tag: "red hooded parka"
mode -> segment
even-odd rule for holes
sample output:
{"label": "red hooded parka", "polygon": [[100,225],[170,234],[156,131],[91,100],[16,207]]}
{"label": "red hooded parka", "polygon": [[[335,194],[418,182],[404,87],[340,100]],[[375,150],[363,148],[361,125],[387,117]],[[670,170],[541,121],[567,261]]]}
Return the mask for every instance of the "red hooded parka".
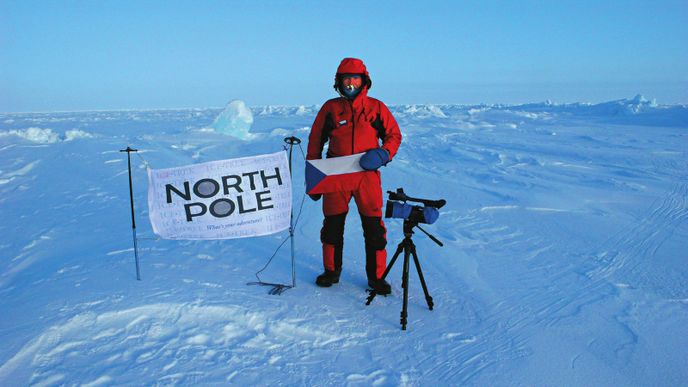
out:
{"label": "red hooded parka", "polygon": [[[364,76],[363,90],[352,100],[342,97],[329,100],[323,105],[316,117],[311,129],[307,151],[307,159],[321,159],[324,146],[329,143],[326,157],[337,157],[350,155],[381,147],[388,151],[391,160],[396,154],[402,138],[398,124],[385,104],[377,99],[366,96],[371,84],[369,74],[363,62],[355,58],[345,58],[338,67],[335,80],[338,81],[343,74],[360,74]],[[321,234],[321,240],[323,244],[323,261],[325,269],[331,271],[341,271],[344,225],[351,197],[355,199],[362,222],[366,249],[366,271],[369,280],[381,278],[386,268],[386,231],[382,218],[382,191],[379,171],[367,171],[359,188],[355,191],[327,193],[323,195],[323,210],[325,218]]]}

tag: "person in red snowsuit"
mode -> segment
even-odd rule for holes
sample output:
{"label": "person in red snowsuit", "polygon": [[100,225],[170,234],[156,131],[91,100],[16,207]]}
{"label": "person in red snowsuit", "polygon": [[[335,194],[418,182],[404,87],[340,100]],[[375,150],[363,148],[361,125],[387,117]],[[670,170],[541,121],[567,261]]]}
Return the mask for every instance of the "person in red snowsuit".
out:
{"label": "person in red snowsuit", "polygon": [[[372,83],[365,64],[358,58],[346,58],[341,61],[336,73],[334,87],[341,97],[328,100],[319,111],[311,128],[307,151],[307,160],[321,159],[324,146],[329,143],[326,158],[345,156],[365,152],[360,164],[366,171],[359,187],[352,191],[327,193],[323,195],[323,206],[324,220],[321,232],[324,272],[316,280],[317,285],[327,287],[339,282],[342,264],[344,226],[351,198],[355,200],[361,219],[365,242],[366,270],[369,286],[376,290],[378,294],[390,294],[391,286],[381,278],[386,268],[386,231],[382,216],[383,200],[379,167],[388,163],[396,154],[402,139],[398,124],[384,103],[367,95]],[[312,199],[319,200],[321,195],[311,195]]]}

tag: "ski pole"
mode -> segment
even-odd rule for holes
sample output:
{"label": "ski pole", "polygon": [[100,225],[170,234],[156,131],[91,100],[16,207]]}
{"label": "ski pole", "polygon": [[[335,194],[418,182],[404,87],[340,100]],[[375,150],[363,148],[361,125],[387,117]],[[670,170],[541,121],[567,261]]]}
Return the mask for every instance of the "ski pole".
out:
{"label": "ski pole", "polygon": [[137,149],[133,149],[129,146],[125,149],[119,152],[126,152],[128,159],[129,188],[130,194],[131,217],[132,223],[132,228],[134,248],[135,255],[136,273],[137,280],[141,281],[140,272],[140,268],[137,247],[137,240],[135,220],[134,204],[133,193],[132,172],[131,167],[131,160],[130,156],[131,152],[137,152]]}

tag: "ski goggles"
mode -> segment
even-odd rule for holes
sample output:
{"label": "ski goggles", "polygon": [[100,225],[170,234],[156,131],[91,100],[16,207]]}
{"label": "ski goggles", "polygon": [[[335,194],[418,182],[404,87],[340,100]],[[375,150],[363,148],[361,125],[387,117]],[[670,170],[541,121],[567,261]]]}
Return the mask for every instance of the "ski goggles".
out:
{"label": "ski goggles", "polygon": [[361,87],[363,83],[363,77],[359,74],[344,74],[341,79],[342,85],[343,87],[348,89],[352,88],[356,89],[361,88]]}

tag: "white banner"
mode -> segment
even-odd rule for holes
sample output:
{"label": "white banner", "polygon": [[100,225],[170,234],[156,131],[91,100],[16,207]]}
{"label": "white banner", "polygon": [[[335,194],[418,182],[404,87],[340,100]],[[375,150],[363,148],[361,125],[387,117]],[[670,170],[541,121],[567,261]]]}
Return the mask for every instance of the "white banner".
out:
{"label": "white banner", "polygon": [[150,219],[154,233],[165,239],[225,239],[258,236],[275,233],[289,228],[292,198],[291,182],[287,157],[285,150],[277,153],[241,158],[216,161],[174,168],[156,170],[148,169],[149,184],[148,199]]}

